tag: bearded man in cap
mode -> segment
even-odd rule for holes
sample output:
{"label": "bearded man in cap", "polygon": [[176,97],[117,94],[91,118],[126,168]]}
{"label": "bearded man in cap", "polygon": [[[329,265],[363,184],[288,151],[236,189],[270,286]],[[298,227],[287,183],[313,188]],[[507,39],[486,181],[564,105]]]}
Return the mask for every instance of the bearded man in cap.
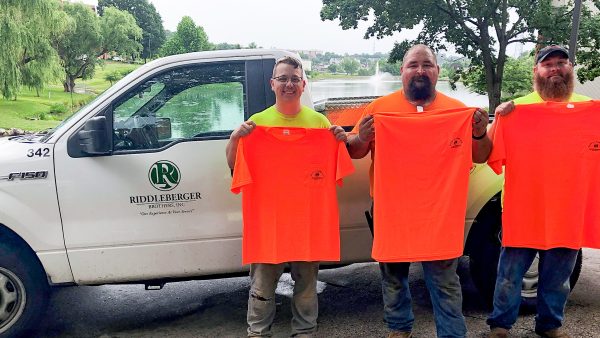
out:
{"label": "bearded man in cap", "polygon": [[[487,320],[491,330],[489,337],[494,338],[508,337],[508,332],[517,320],[521,298],[521,292],[523,277],[538,253],[539,255],[539,269],[538,298],[535,333],[543,337],[571,337],[561,328],[564,317],[564,310],[570,290],[569,279],[575,266],[578,253],[577,249],[563,248],[555,248],[543,250],[515,247],[502,247],[499,262],[493,302],[493,312]],[[548,101],[559,102],[576,102],[592,100],[588,97],[573,93],[574,83],[573,65],[569,60],[568,51],[561,46],[553,45],[541,49],[536,56],[534,70],[534,92],[527,95],[499,105],[495,110],[496,116],[508,114],[515,109],[515,105],[539,103]],[[495,134],[495,122],[490,129],[490,136]]]}

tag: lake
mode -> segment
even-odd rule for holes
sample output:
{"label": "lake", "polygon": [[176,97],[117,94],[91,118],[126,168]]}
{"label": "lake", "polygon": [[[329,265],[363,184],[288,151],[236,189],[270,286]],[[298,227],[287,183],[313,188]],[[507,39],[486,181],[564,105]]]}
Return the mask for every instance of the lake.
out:
{"label": "lake", "polygon": [[[385,74],[379,78],[373,77],[366,77],[343,79],[334,79],[310,81],[308,85],[312,94],[313,102],[327,98],[342,97],[375,96],[379,96],[388,94],[401,88],[402,84],[399,77],[393,77]],[[436,89],[445,94],[460,100],[469,106],[484,107],[488,106],[488,97],[472,92],[462,84],[457,83],[457,89],[453,91],[450,87],[448,81],[438,81]]]}

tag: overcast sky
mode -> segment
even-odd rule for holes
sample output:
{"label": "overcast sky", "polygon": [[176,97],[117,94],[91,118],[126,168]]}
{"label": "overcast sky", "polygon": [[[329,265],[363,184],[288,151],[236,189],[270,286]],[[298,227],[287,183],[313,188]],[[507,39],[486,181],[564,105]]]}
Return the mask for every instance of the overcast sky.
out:
{"label": "overcast sky", "polygon": [[[383,52],[389,52],[396,41],[401,42],[404,36],[413,38],[417,33],[403,33],[381,39],[372,38],[368,40],[362,39],[369,25],[361,24],[358,29],[343,31],[336,21],[320,21],[321,0],[230,0],[202,1],[186,0],[149,0],[156,8],[162,18],[165,29],[174,31],[183,16],[190,15],[196,24],[202,26],[207,34],[210,42],[215,43],[225,42],[230,43],[238,43],[245,46],[252,42],[263,48],[271,48],[313,50],[329,51],[343,54]],[[97,4],[95,0],[82,0],[86,3]]]}

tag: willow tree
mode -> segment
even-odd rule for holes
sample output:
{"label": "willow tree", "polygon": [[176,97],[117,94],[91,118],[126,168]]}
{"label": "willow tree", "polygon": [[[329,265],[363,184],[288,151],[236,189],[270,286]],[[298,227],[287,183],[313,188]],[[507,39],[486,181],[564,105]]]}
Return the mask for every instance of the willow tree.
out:
{"label": "willow tree", "polygon": [[116,52],[126,55],[138,55],[142,48],[140,42],[142,35],[142,31],[137,25],[135,19],[130,13],[111,7],[105,8],[103,16],[99,17],[89,6],[79,3],[64,3],[63,8],[70,21],[67,30],[55,41],[65,76],[63,84],[65,92],[72,92],[75,86],[75,80],[79,78],[86,79],[94,75],[95,67],[102,61],[98,58],[108,52]]}
{"label": "willow tree", "polygon": [[54,37],[65,29],[64,13],[60,12],[58,2],[53,0],[1,0],[0,5],[0,35],[3,39],[0,43],[0,92],[4,98],[16,99],[19,90],[24,85],[40,90],[46,84],[56,79],[59,74],[59,60],[58,55],[51,43]]}

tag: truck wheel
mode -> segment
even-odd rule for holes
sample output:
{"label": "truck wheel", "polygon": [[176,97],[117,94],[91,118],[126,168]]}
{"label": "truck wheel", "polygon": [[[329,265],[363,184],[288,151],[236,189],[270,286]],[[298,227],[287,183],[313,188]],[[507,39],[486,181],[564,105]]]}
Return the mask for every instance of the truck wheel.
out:
{"label": "truck wheel", "polygon": [[501,214],[500,199],[497,195],[485,205],[478,215],[469,232],[465,250],[469,258],[469,264],[470,274],[474,284],[486,305],[490,306],[492,305],[495,282],[497,274],[497,267],[501,246],[501,241],[499,235],[501,228]]}
{"label": "truck wheel", "polygon": [[[469,265],[471,277],[485,304],[491,307],[493,303],[493,297],[497,272],[497,268],[501,246],[501,207],[499,195],[488,202],[481,211],[477,217],[469,233],[466,247],[466,251],[469,256]],[[538,270],[538,258],[536,257],[530,268],[526,273],[523,280],[522,297],[522,310],[525,312],[535,311],[537,298]],[[578,281],[582,266],[582,251],[580,250],[578,254],[574,270],[570,277],[571,291]]]}
{"label": "truck wheel", "polygon": [[36,256],[29,248],[16,244],[19,239],[14,235],[3,232],[0,237],[0,336],[14,337],[21,336],[26,336],[32,333],[38,325],[40,316],[44,311],[48,301],[49,287],[45,274]]}

